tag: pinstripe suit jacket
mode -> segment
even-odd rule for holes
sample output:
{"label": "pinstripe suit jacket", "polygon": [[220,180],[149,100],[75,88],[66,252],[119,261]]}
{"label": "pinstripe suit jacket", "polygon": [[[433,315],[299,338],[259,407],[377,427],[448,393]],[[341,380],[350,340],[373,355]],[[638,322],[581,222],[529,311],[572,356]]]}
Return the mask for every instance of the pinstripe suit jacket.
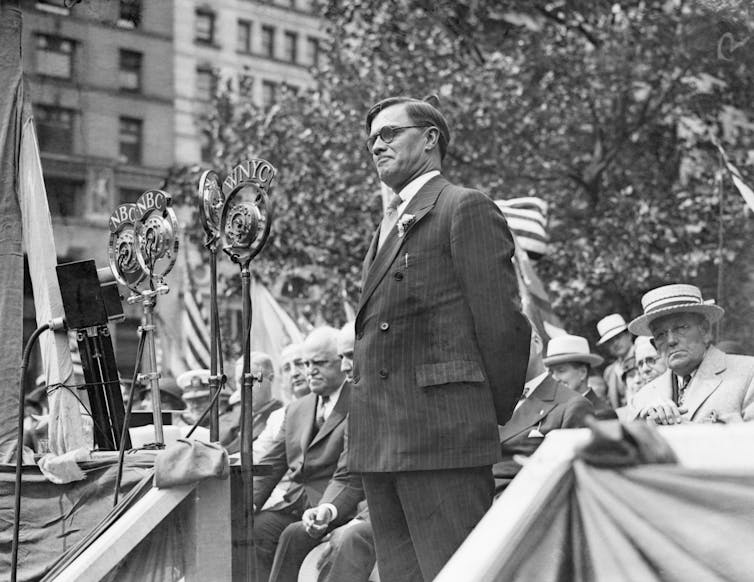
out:
{"label": "pinstripe suit jacket", "polygon": [[522,391],[529,350],[529,324],[519,311],[517,280],[512,266],[513,240],[504,218],[494,203],[482,193],[450,184],[443,176],[435,176],[419,190],[402,214],[415,217],[400,237],[395,226],[377,253],[378,228],[364,264],[362,291],[355,324],[354,377],[349,422],[349,469],[363,473],[456,468],[494,464],[500,457],[497,424],[507,421]]}

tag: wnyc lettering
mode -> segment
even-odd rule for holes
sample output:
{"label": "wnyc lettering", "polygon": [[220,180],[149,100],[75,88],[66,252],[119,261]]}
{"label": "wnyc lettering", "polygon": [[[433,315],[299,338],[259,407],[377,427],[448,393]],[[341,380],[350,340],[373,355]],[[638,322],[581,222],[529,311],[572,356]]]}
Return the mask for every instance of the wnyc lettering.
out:
{"label": "wnyc lettering", "polygon": [[243,161],[233,168],[223,183],[223,192],[227,197],[241,182],[250,182],[263,189],[268,189],[275,176],[276,172],[275,168],[267,161],[260,159],[252,159]]}

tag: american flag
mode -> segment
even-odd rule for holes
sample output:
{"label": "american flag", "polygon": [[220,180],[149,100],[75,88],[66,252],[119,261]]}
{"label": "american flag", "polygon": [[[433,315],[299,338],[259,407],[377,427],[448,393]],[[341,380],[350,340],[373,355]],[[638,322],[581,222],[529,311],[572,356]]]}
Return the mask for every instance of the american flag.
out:
{"label": "american flag", "polygon": [[208,322],[204,315],[204,307],[202,298],[192,277],[190,267],[185,264],[184,273],[183,304],[184,308],[181,315],[184,347],[183,355],[188,369],[208,369],[210,365],[210,348],[209,343],[210,331]]}
{"label": "american flag", "polygon": [[534,197],[524,197],[507,200],[498,200],[496,203],[506,218],[516,243],[514,262],[518,279],[523,311],[537,327],[544,340],[566,333],[562,323],[554,312],[543,282],[537,274],[532,260],[547,254],[549,238],[546,231],[547,213],[547,204],[544,200]]}
{"label": "american flag", "polygon": [[546,229],[548,205],[546,201],[536,197],[521,197],[507,200],[497,200],[496,203],[506,218],[509,227],[515,236],[518,245],[526,251],[533,260],[548,253],[548,244],[549,240]]}

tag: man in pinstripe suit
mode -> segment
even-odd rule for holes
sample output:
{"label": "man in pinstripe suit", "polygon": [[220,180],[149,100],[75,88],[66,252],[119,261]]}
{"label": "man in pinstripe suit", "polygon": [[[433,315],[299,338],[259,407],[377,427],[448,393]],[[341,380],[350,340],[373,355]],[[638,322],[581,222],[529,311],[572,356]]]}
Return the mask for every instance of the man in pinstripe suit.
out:
{"label": "man in pinstripe suit", "polygon": [[433,103],[407,98],[389,98],[372,107],[366,117],[367,145],[381,180],[397,194],[375,235],[365,261],[361,296],[355,326],[356,336],[349,427],[349,470],[360,473],[371,512],[381,581],[433,579],[492,503],[493,493],[491,466],[501,458],[497,426],[506,422],[522,392],[529,350],[529,324],[519,310],[516,278],[511,261],[514,242],[499,208],[482,192],[450,184],[440,173],[450,135],[445,119]]}

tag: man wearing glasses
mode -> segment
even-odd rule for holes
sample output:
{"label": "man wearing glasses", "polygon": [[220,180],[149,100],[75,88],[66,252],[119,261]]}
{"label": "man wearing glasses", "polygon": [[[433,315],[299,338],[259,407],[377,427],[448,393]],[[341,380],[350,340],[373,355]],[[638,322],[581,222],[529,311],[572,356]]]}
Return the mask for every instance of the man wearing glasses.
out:
{"label": "man wearing glasses", "polygon": [[[268,579],[280,535],[287,526],[299,520],[306,509],[318,504],[327,485],[335,471],[343,451],[350,386],[340,368],[337,346],[338,330],[323,326],[313,331],[301,345],[301,357],[311,393],[289,404],[283,424],[270,449],[258,462],[262,465],[270,465],[269,474],[254,478],[254,504],[256,508],[262,507],[276,485],[286,473],[291,482],[283,501],[271,509],[261,510],[255,517],[254,536],[257,559],[257,580],[264,581]],[[352,515],[346,514],[335,519],[334,526],[347,521]]]}
{"label": "man wearing glasses", "polygon": [[432,580],[491,505],[494,488],[491,466],[501,458],[497,425],[506,423],[523,389],[531,329],[520,311],[516,278],[512,265],[513,239],[499,208],[483,193],[451,184],[440,172],[450,139],[448,124],[434,102],[401,97],[385,99],[372,107],[366,115],[367,147],[381,181],[395,193],[365,257],[362,290],[355,326],[356,337],[349,428],[349,470],[361,473],[374,531],[380,575],[384,580]]}
{"label": "man wearing glasses", "polygon": [[640,390],[631,404],[638,416],[662,424],[674,424],[684,422],[736,422],[754,420],[754,357],[725,354],[712,345],[711,325],[723,317],[724,309],[702,299],[701,291],[693,285],[676,284],[663,286],[648,292],[642,298],[643,315],[629,323],[629,330],[636,335],[652,335],[658,352],[666,361],[669,369]]}

